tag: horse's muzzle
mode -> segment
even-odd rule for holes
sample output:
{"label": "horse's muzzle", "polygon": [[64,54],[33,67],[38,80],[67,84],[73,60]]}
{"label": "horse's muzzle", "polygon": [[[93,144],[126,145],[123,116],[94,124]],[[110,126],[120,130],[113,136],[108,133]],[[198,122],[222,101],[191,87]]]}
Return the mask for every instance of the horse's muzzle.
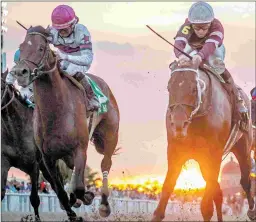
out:
{"label": "horse's muzzle", "polygon": [[21,68],[17,67],[14,67],[11,72],[12,72],[15,77],[16,77],[18,84],[19,85],[23,87],[24,87],[28,86],[29,82],[30,75],[30,71],[29,69],[25,67]]}
{"label": "horse's muzzle", "polygon": [[30,70],[28,68],[24,67],[20,68],[18,67],[14,67],[12,70],[12,71],[17,77],[28,76],[30,75]]}
{"label": "horse's muzzle", "polygon": [[185,121],[186,122],[181,122],[177,124],[177,123],[172,122],[171,125],[171,130],[174,138],[179,139],[184,139],[187,135],[187,131],[189,124],[189,122]]}

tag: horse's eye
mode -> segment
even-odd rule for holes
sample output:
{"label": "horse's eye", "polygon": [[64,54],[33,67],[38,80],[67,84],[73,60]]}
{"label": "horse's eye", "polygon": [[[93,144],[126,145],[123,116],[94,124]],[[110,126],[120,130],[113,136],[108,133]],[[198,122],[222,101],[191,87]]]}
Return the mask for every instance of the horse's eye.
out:
{"label": "horse's eye", "polygon": [[42,52],[43,52],[43,48],[39,48],[39,51]]}

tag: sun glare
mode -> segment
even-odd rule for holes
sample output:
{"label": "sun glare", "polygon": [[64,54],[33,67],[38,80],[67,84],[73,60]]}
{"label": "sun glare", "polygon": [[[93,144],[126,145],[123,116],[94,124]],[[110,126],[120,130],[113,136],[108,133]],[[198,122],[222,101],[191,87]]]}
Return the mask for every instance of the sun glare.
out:
{"label": "sun glare", "polygon": [[[147,191],[145,190],[152,191],[154,190],[154,192],[157,193],[161,192],[161,190],[165,177],[166,176],[159,176],[145,175],[143,176],[127,177],[121,178],[117,178],[110,180],[110,184],[113,186],[117,187],[121,190],[126,190],[124,189],[131,188],[136,189],[140,192]],[[206,184],[201,174],[198,163],[194,160],[190,160],[185,163],[179,176],[176,182],[175,190],[176,189],[188,190],[195,189],[200,189],[204,188]]]}

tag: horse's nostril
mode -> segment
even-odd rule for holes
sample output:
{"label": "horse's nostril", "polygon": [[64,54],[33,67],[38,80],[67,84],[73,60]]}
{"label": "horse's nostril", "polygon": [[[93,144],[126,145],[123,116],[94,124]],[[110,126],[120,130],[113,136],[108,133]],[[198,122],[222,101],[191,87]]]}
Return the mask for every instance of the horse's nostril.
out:
{"label": "horse's nostril", "polygon": [[22,72],[22,74],[24,74],[28,73],[28,70],[27,69],[23,69]]}

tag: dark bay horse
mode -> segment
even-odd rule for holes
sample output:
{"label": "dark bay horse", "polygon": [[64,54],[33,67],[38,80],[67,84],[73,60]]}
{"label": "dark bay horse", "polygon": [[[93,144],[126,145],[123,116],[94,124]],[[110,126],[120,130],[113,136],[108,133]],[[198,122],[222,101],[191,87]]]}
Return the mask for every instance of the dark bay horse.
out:
{"label": "dark bay horse", "polygon": [[40,202],[38,194],[38,186],[39,166],[38,162],[40,157],[39,153],[34,142],[32,122],[33,110],[32,108],[28,108],[24,100],[14,86],[6,84],[5,79],[8,71],[2,75],[1,78],[1,188],[1,201],[5,196],[5,188],[7,180],[8,171],[12,167],[18,168],[26,173],[30,176],[32,187],[30,197],[30,202],[34,209],[35,217],[35,221],[40,221],[38,209]]}
{"label": "dark bay horse", "polygon": [[[213,203],[215,203],[218,221],[222,221],[222,204],[223,198],[218,179],[223,154],[223,150],[231,132],[231,117],[232,106],[228,95],[218,79],[204,72],[196,70],[190,62],[179,67],[175,61],[172,65],[172,73],[168,84],[169,98],[169,103],[166,115],[166,122],[168,146],[167,150],[168,164],[168,171],[163,185],[161,198],[153,216],[152,221],[161,221],[164,217],[167,204],[181,170],[183,164],[190,159],[195,159],[199,164],[203,177],[206,182],[205,193],[201,203],[201,212],[204,220],[209,221],[213,215]],[[238,132],[238,138],[231,150],[235,155],[239,162],[241,173],[241,184],[247,196],[249,205],[248,215],[251,220],[255,219],[255,204],[250,192],[251,186],[251,182],[249,177],[251,164],[250,159],[250,150],[252,142],[251,127],[251,120],[249,120],[249,133]],[[242,92],[248,108],[250,104],[246,94]]]}
{"label": "dark bay horse", "polygon": [[[87,112],[84,91],[75,86],[59,69],[57,63],[57,59],[54,54],[50,49],[48,40],[49,32],[41,26],[36,26],[29,29],[24,41],[20,46],[21,53],[20,57],[20,61],[15,68],[15,73],[19,85],[25,86],[33,82],[34,96],[36,103],[34,114],[34,135],[36,144],[43,154],[43,158],[53,182],[53,186],[61,203],[65,209],[70,220],[76,220],[77,218],[75,213],[72,209],[67,195],[59,179],[56,175],[56,170],[55,166],[58,159],[63,159],[69,168],[75,169],[74,192],[69,196],[73,199],[79,198],[85,204],[91,204],[93,197],[90,192],[85,192],[84,173],[87,157],[87,150],[89,139],[89,135],[87,121]],[[115,151],[118,139],[119,121],[119,110],[115,99],[108,85],[100,78],[93,75],[89,75],[99,86],[105,95],[109,98],[108,111],[97,118],[97,125],[92,136],[92,140],[98,152],[104,155],[101,165],[103,176],[102,198],[99,212],[101,216],[106,217],[111,213],[108,201],[109,192],[108,187],[108,176],[112,163],[111,158]]]}

